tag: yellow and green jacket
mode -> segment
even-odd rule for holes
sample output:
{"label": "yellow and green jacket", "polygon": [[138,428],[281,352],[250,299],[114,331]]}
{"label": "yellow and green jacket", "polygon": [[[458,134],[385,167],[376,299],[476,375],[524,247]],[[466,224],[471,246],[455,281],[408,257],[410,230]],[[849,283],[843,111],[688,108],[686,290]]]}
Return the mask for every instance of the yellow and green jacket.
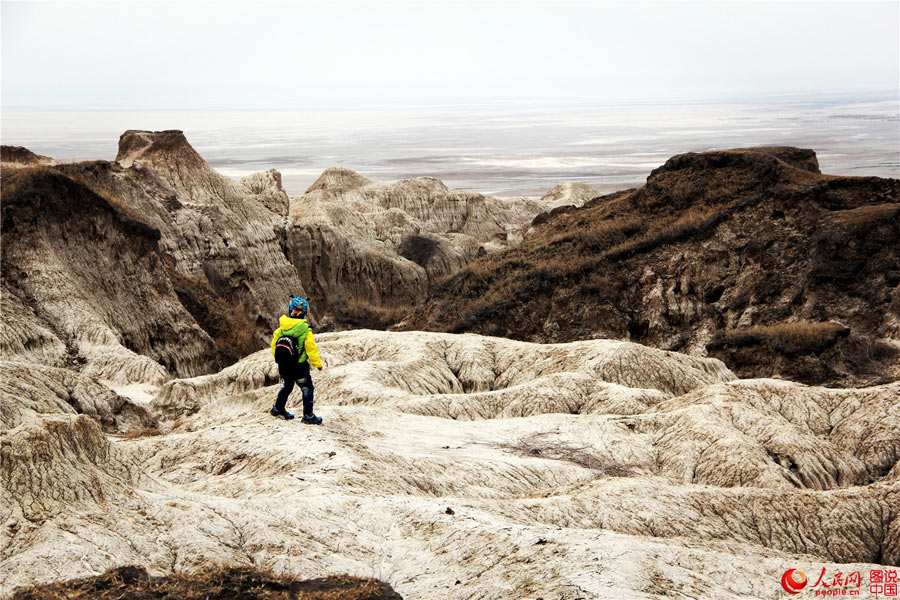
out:
{"label": "yellow and green jacket", "polygon": [[279,323],[280,327],[274,331],[271,347],[274,356],[276,344],[277,340],[284,335],[296,338],[301,349],[298,363],[301,363],[308,359],[311,366],[318,368],[323,367],[314,338],[306,319],[295,319],[282,314]]}

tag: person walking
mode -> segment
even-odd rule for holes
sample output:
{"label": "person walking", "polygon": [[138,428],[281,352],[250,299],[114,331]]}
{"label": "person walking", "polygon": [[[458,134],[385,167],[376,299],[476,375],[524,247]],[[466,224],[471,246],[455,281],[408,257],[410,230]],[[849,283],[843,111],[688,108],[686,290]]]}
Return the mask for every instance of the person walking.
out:
{"label": "person walking", "polygon": [[302,423],[322,425],[323,419],[313,413],[314,396],[314,387],[310,372],[310,365],[322,371],[322,364],[311,328],[307,322],[309,303],[304,297],[292,297],[288,309],[288,314],[280,316],[279,326],[274,332],[271,346],[273,355],[279,367],[279,374],[283,383],[278,393],[275,403],[270,412],[274,416],[280,416],[288,420],[293,419],[294,415],[286,411],[286,402],[296,382],[302,393],[303,412]]}

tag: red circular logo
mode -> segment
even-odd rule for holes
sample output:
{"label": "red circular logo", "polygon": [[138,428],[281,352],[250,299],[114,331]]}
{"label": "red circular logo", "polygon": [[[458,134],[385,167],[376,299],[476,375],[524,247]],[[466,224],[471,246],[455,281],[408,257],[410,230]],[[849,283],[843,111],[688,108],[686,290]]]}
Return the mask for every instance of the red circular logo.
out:
{"label": "red circular logo", "polygon": [[783,589],[790,594],[799,594],[807,584],[807,577],[803,572],[795,569],[788,569],[783,575],[781,581]]}

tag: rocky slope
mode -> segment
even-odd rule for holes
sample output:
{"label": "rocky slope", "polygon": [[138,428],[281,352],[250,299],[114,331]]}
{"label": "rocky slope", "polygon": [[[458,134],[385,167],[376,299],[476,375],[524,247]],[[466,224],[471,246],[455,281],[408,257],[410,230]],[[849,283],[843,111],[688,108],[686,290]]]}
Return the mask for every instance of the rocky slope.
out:
{"label": "rocky slope", "polygon": [[[675,156],[643,188],[586,201],[593,190],[564,184],[533,204],[456,193],[427,178],[384,185],[345,170],[331,169],[290,210],[275,171],[235,181],[219,177],[187,144],[180,132],[125,132],[117,161],[61,165],[5,150],[2,195],[2,379],[0,383],[0,595],[110,591],[132,575],[153,589],[181,590],[224,566],[225,579],[210,582],[210,594],[265,572],[254,592],[291,581],[344,574],[379,579],[405,598],[776,598],[786,569],[864,574],[900,561],[900,381],[853,388],[853,382],[894,378],[897,307],[897,181],[822,176],[810,151],[772,149]],[[414,318],[542,340],[616,334],[653,345],[610,339],[541,343],[472,334],[357,330],[317,334],[325,369],[314,374],[321,428],[269,416],[279,378],[264,341],[288,291],[301,291],[293,262],[316,265],[309,294],[349,293],[382,308],[436,279],[481,252],[500,251],[474,262],[439,286],[459,296],[434,296]],[[810,386],[764,376],[776,373],[841,383],[845,389]],[[96,576],[83,582],[35,590],[35,585]]]}
{"label": "rocky slope", "polygon": [[216,173],[177,130],[157,132],[127,131],[121,136],[116,160],[63,164],[20,147],[3,146],[4,331],[0,337],[5,359],[33,361],[50,366],[78,366],[88,375],[120,383],[153,381],[214,371],[263,346],[289,295],[302,294],[312,298],[311,319],[322,329],[361,322],[383,326],[399,321],[413,303],[422,299],[432,281],[463,266],[480,253],[504,247],[521,238],[523,230],[539,211],[564,203],[578,204],[595,192],[579,183],[559,186],[542,199],[501,199],[450,190],[433,177],[378,184],[342,168],[329,169],[291,209],[277,170],[258,173],[236,181]]}
{"label": "rocky slope", "polygon": [[476,260],[437,287],[406,323],[406,328],[477,332],[528,340],[561,341],[599,337],[628,339],[666,349],[720,357],[743,377],[780,376],[809,383],[852,385],[900,379],[900,180],[869,177],[839,177],[820,174],[814,152],[792,148],[756,148],[678,155],[651,173],[644,187],[594,199],[581,208],[561,210],[538,218],[520,245]]}
{"label": "rocky slope", "polygon": [[390,182],[375,182],[345,168],[336,167],[326,170],[304,195],[292,200],[290,246],[292,261],[315,306],[324,307],[324,324],[382,326],[397,322],[413,306],[422,301],[433,283],[464,266],[476,257],[517,243],[536,214],[564,204],[578,205],[600,194],[585,184],[561,184],[540,199],[518,198],[499,198],[450,189],[438,179],[426,177]]}
{"label": "rocky slope", "polygon": [[4,358],[26,360],[52,366],[81,364],[86,374],[119,382],[154,381],[212,371],[263,345],[289,294],[304,291],[287,257],[287,200],[276,171],[253,175],[237,182],[216,173],[190,146],[180,131],[129,131],[121,136],[117,160],[55,165],[32,159],[25,168],[13,168],[27,151],[4,148],[3,216],[4,300],[2,345]]}
{"label": "rocky slope", "polygon": [[[158,424],[153,412],[147,407],[145,402],[136,402],[124,394],[117,393],[94,377],[70,368],[57,368],[26,361],[1,361],[0,366],[3,376],[0,382],[0,423],[4,429],[16,427],[39,415],[66,414],[71,415],[84,414],[93,418],[104,431],[111,433],[125,433],[154,427]],[[159,381],[155,373],[143,371],[148,380],[147,386],[153,388],[153,381]]]}
{"label": "rocky slope", "polygon": [[781,574],[788,568],[847,572],[900,564],[900,479],[900,387],[896,384],[863,389],[834,390],[772,380],[738,380],[720,361],[661,351],[626,342],[602,340],[542,345],[471,335],[353,331],[320,335],[326,370],[316,375],[317,411],[327,419],[323,428],[275,419],[266,414],[276,391],[271,360],[263,350],[217,374],[168,382],[151,394],[162,434],[133,437],[105,436],[92,417],[66,414],[35,416],[2,433],[3,524],[7,537],[2,550],[2,593],[24,585],[95,574],[126,564],[142,564],[153,576],[207,568],[211,563],[253,567],[296,578],[345,573],[382,579],[407,598],[620,597],[772,598],[779,594]]}
{"label": "rocky slope", "polygon": [[47,165],[58,164],[58,161],[50,157],[36,154],[21,146],[15,146],[3,145],[0,149],[0,164],[2,167],[13,168],[26,166]]}

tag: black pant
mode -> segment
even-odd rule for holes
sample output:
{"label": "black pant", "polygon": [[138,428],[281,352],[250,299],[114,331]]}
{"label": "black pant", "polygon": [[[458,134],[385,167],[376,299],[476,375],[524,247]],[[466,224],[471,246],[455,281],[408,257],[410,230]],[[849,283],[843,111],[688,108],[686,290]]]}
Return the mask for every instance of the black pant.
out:
{"label": "black pant", "polygon": [[303,407],[303,412],[305,416],[313,415],[314,393],[314,386],[311,378],[309,362],[305,361],[293,366],[283,367],[279,367],[279,373],[283,382],[282,388],[279,390],[275,405],[275,409],[280,412],[285,411],[286,402],[293,389],[295,383],[301,388]]}

